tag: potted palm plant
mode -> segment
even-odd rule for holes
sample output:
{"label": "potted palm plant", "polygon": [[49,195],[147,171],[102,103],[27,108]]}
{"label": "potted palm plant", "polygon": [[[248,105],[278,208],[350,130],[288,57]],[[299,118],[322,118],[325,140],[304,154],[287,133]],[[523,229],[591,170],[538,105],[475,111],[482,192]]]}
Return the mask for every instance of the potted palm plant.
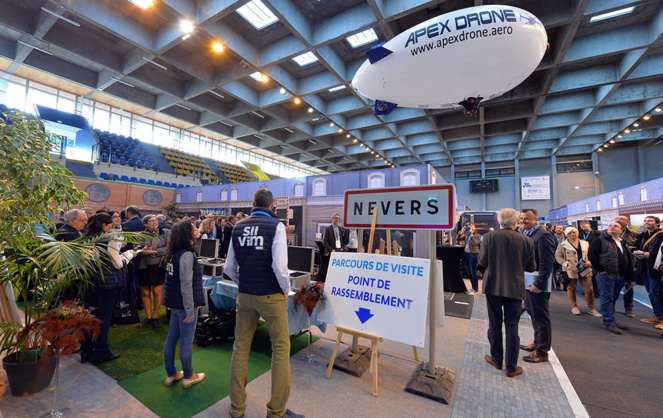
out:
{"label": "potted palm plant", "polygon": [[[21,321],[0,323],[0,356],[4,356],[3,365],[8,375],[19,369],[19,380],[34,380],[35,384],[15,391],[10,377],[10,387],[13,395],[34,393],[44,389],[49,385],[55,363],[53,356],[52,342],[43,336],[43,327],[34,324],[35,320],[46,317],[64,290],[75,282],[85,288],[91,278],[99,269],[101,261],[98,243],[102,237],[85,237],[69,242],[59,242],[54,238],[55,228],[50,216],[55,208],[82,205],[86,194],[76,188],[70,178],[72,174],[60,163],[51,159],[50,153],[60,140],[45,132],[41,121],[28,119],[20,113],[10,112],[0,119],[0,289],[9,295],[16,294],[23,303]],[[32,377],[29,373],[40,374],[46,373],[46,377]],[[71,344],[78,344],[75,338]]]}

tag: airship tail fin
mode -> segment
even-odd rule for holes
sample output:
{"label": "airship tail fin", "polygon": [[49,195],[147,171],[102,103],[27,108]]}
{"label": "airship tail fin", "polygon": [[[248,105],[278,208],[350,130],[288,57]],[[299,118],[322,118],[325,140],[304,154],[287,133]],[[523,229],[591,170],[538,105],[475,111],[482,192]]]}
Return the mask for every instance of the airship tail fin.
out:
{"label": "airship tail fin", "polygon": [[374,47],[366,52],[368,58],[371,64],[374,64],[384,58],[393,53],[393,51],[383,47],[381,43],[379,46]]}
{"label": "airship tail fin", "polygon": [[376,100],[375,102],[374,111],[374,115],[385,115],[391,113],[398,105],[396,104],[380,100]]}

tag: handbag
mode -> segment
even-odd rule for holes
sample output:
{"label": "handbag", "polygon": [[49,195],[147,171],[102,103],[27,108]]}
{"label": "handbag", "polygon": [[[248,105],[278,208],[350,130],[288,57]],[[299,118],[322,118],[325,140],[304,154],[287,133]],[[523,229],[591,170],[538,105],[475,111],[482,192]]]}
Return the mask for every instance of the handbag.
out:
{"label": "handbag", "polygon": [[566,285],[570,283],[570,279],[567,273],[563,271],[558,271],[556,274],[558,283],[559,283],[562,285]]}

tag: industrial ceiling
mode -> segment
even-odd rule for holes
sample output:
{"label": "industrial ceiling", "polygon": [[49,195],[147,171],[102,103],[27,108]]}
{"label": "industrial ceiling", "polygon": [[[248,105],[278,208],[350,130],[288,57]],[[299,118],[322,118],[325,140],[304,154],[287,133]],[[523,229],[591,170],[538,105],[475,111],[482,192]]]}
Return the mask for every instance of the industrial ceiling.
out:
{"label": "industrial ceiling", "polygon": [[[283,157],[329,173],[425,163],[440,169],[451,166],[457,171],[483,164],[495,167],[512,165],[514,160],[556,156],[559,161],[586,159],[599,148],[632,146],[645,147],[658,146],[663,136],[663,2],[659,0],[505,0],[501,2],[464,0],[432,1],[410,0],[261,0],[277,21],[259,30],[237,11],[249,1],[211,0],[155,0],[146,10],[127,0],[0,0],[0,57],[5,57],[7,77],[24,66],[89,88],[88,97],[112,97],[118,103],[147,110],[141,116],[181,121],[189,130],[216,133],[216,138],[268,156]],[[374,116],[373,102],[354,91],[349,84],[371,47],[433,17],[469,6],[501,4],[523,8],[538,17],[547,29],[549,49],[538,67],[524,82],[502,96],[483,102],[476,118],[453,109],[434,110],[397,108],[389,115]],[[377,36],[375,41],[353,49],[346,38],[372,28]],[[630,7],[634,10],[620,16],[591,22],[590,18]],[[301,67],[292,59],[310,51],[317,61]],[[250,75],[257,72],[269,77],[266,82],[254,80]],[[192,24],[187,34],[180,25],[184,19]],[[213,51],[215,42],[223,45],[223,51]]]}

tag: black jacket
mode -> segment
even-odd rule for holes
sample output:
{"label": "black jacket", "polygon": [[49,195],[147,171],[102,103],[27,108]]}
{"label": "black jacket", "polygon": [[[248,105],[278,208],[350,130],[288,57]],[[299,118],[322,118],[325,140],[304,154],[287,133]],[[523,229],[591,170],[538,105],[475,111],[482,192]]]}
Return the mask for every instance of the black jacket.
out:
{"label": "black jacket", "polygon": [[74,228],[70,224],[66,224],[56,231],[55,237],[57,241],[72,241],[80,237],[81,237],[81,233]]}
{"label": "black jacket", "polygon": [[140,217],[136,216],[137,217],[131,218],[132,219],[126,221],[121,224],[122,228],[123,231],[134,232],[141,232],[145,230],[145,226],[144,226]]}
{"label": "black jacket", "polygon": [[555,254],[557,243],[553,233],[543,227],[539,227],[537,231],[530,236],[534,242],[535,261],[538,268],[538,277],[534,284],[539,289],[545,289],[547,286],[547,282],[552,272],[555,261]]}
{"label": "black jacket", "polygon": [[[325,228],[322,241],[328,255],[332,250],[336,249],[336,240],[333,225],[329,225],[329,226]],[[345,252],[347,249],[348,240],[345,234],[345,228],[339,225],[338,227],[339,231],[339,238],[341,245],[341,249]]]}
{"label": "black jacket", "polygon": [[647,243],[648,240],[655,234],[662,230],[658,228],[652,233],[646,230],[637,236],[636,247],[639,250],[650,253],[650,258],[638,260],[637,267],[638,272],[643,278],[646,277],[646,270],[649,270],[649,277],[660,277],[660,273],[658,273],[654,267],[655,262],[662,243],[663,243],[663,232],[657,235]]}
{"label": "black jacket", "polygon": [[[601,272],[605,271],[608,274],[615,275],[619,275],[619,249],[613,238],[608,235],[603,235],[597,239],[593,240],[589,247],[588,254],[588,258],[594,270]],[[622,240],[623,256],[623,261],[625,264],[624,276],[627,282],[631,282],[635,279],[634,275],[633,258],[629,248]]]}

